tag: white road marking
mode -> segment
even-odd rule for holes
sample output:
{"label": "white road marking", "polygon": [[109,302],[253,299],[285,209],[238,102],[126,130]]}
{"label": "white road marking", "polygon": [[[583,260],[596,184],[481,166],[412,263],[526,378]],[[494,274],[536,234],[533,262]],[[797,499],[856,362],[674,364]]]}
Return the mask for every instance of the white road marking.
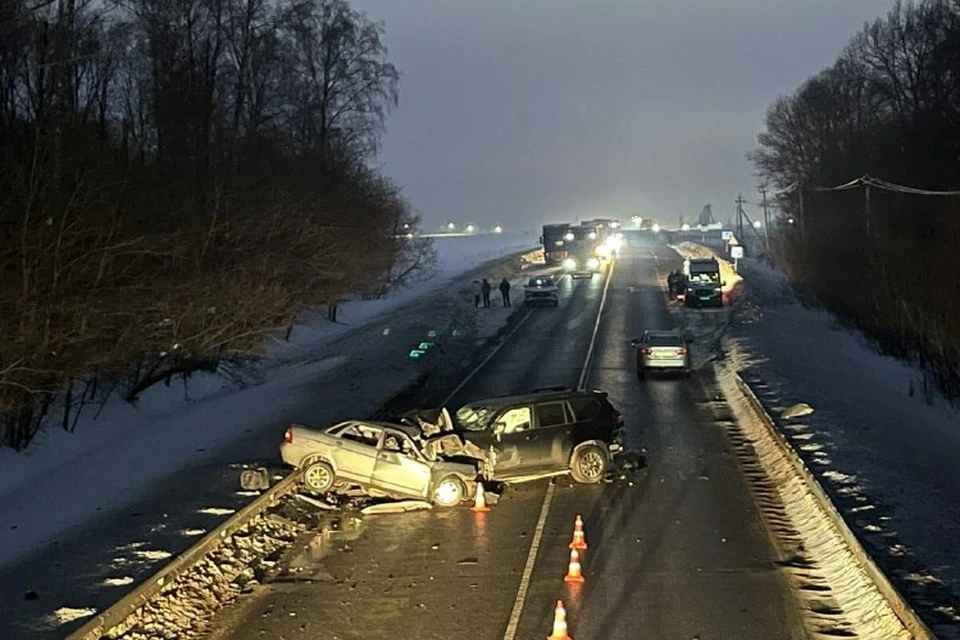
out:
{"label": "white road marking", "polygon": [[587,354],[578,383],[577,390],[584,390],[589,371],[589,367],[593,354],[600,324],[607,297],[608,289],[613,277],[616,262],[612,262],[609,269],[603,291]]}
{"label": "white road marking", "polygon": [[[546,492],[528,554],[515,601],[504,636],[504,640],[514,640],[525,603],[544,529],[549,510],[555,490],[555,485],[551,483],[547,486]],[[598,310],[597,317],[577,388],[582,390],[586,381],[607,296],[608,289],[614,273],[615,262],[610,265]]]}
{"label": "white road marking", "polygon": [[519,588],[503,640],[514,640],[520,620],[531,580],[536,558],[542,538],[550,505],[555,491],[555,484],[549,483],[537,523],[526,563],[522,574]]}
{"label": "white road marking", "polygon": [[512,337],[523,325],[529,317],[533,314],[533,310],[530,310],[519,320],[517,324],[501,342],[469,373],[447,397],[442,401],[441,406],[445,406],[499,351],[502,348],[509,342]]}

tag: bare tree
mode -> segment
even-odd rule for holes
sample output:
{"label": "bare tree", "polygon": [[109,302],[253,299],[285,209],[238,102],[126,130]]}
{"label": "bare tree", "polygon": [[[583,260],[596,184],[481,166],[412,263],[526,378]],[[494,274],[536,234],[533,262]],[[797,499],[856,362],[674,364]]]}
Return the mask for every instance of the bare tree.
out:
{"label": "bare tree", "polygon": [[[812,191],[809,186],[842,184],[865,174],[924,190],[956,190],[960,151],[960,3],[945,0],[930,0],[917,4],[896,4],[885,18],[871,23],[853,37],[834,65],[803,84],[794,94],[781,98],[769,109],[758,149],[749,155],[763,180],[790,191],[794,216],[799,194],[803,192],[806,235],[787,232],[779,239],[792,278],[843,318],[873,336],[884,351],[921,362],[941,389],[953,397],[960,397],[960,333],[947,317],[960,312],[960,296],[930,287],[929,273],[954,273],[960,261],[949,239],[960,237],[960,198],[925,196],[908,190],[870,187],[834,192]],[[864,286],[864,273],[869,273],[870,286]]]}
{"label": "bare tree", "polygon": [[120,0],[112,4],[92,0],[0,0],[0,234],[15,241],[0,243],[0,423],[3,445],[24,448],[47,417],[58,412],[57,424],[72,429],[84,404],[101,401],[117,386],[132,400],[151,386],[202,371],[234,372],[258,352],[265,333],[292,324],[307,307],[326,306],[334,319],[339,301],[365,295],[429,269],[430,243],[400,241],[397,225],[417,222],[398,189],[366,164],[378,145],[385,116],[396,102],[399,73],[387,59],[382,28],[339,0]]}

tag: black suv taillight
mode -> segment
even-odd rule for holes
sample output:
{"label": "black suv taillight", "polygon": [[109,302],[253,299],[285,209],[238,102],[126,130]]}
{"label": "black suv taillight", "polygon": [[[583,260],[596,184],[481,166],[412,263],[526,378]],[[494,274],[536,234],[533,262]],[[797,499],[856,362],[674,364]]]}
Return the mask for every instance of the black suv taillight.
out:
{"label": "black suv taillight", "polygon": [[284,437],[284,442],[288,444],[292,444],[293,442],[293,434],[292,429],[293,428],[289,427],[288,428],[285,432]]}

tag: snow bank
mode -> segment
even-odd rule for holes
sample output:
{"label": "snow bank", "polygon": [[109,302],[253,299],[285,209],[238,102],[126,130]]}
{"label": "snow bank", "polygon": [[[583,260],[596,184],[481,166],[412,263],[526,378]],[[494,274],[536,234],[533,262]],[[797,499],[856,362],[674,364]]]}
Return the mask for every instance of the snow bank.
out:
{"label": "snow bank", "polygon": [[[265,360],[261,372],[241,388],[214,375],[194,375],[185,389],[181,382],[149,388],[134,406],[114,396],[97,415],[96,407],[86,408],[73,434],[54,427],[42,431],[29,449],[21,453],[0,449],[0,520],[7,525],[0,529],[0,567],[11,562],[64,531],[134,499],[173,472],[184,467],[199,465],[212,454],[245,434],[316,400],[315,381],[336,373],[341,367],[367,365],[354,362],[358,348],[346,342],[340,350],[336,347],[351,329],[367,333],[357,338],[374,351],[379,340],[390,344],[389,325],[380,329],[376,322],[404,308],[404,313],[430,317],[436,309],[416,309],[416,302],[455,284],[458,279],[484,261],[533,247],[537,237],[509,234],[435,240],[440,268],[436,278],[415,284],[381,300],[361,301],[345,304],[343,325],[312,317],[310,327],[301,327],[296,345]],[[478,330],[483,336],[494,332],[506,322],[510,309],[487,313]],[[384,375],[383,362],[370,362],[369,367],[379,367]]]}
{"label": "snow bank", "polygon": [[306,313],[290,334],[289,339],[284,339],[285,331],[281,331],[267,341],[267,355],[281,360],[316,346],[318,342],[328,341],[360,325],[382,316],[426,295],[447,287],[461,275],[483,263],[509,254],[532,249],[538,243],[538,237],[531,234],[513,233],[463,236],[441,236],[432,238],[437,254],[436,272],[430,277],[395,289],[388,295],[380,299],[346,301],[339,306],[336,323],[330,322],[322,310]]}
{"label": "snow bank", "polygon": [[[808,602],[805,618],[818,634],[881,640],[909,639],[913,636],[907,631],[844,539],[830,515],[822,507],[773,434],[738,387],[731,371],[717,368],[717,380],[736,418],[731,439],[748,475],[755,479],[759,470],[766,479],[762,487],[754,486],[755,498],[768,523],[778,534],[777,540],[785,559],[782,563],[800,586],[799,592]],[[824,589],[804,589],[812,583],[819,583]],[[770,499],[771,490],[775,490],[778,500]]]}
{"label": "snow bank", "polygon": [[960,413],[938,398],[929,403],[910,390],[919,388],[920,372],[906,363],[878,354],[860,334],[845,329],[825,310],[805,308],[792,294],[783,274],[758,261],[747,259],[739,265],[749,287],[735,313],[725,347],[728,357],[770,413],[779,414],[778,409],[806,402],[816,410],[812,415],[777,422],[817,476],[844,517],[877,562],[940,637],[960,638],[960,567],[957,562],[956,540],[960,540]]}

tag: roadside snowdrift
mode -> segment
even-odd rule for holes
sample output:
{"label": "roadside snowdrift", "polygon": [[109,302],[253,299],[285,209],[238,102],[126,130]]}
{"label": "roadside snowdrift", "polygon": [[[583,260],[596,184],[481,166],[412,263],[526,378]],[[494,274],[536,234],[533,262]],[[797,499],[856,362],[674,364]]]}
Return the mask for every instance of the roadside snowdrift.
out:
{"label": "roadside snowdrift", "polygon": [[[381,322],[397,312],[447,322],[462,322],[464,335],[495,333],[509,315],[510,309],[493,309],[483,316],[482,326],[474,328],[476,311],[466,304],[470,282],[463,284],[457,280],[486,260],[532,247],[524,235],[501,235],[437,240],[440,270],[435,278],[416,284],[383,299],[347,303],[343,312],[352,324],[333,324],[321,316],[311,316],[308,323],[298,328],[297,339],[283,349],[277,349],[239,382],[210,374],[192,376],[185,386],[181,380],[148,389],[134,405],[114,396],[101,408],[88,406],[73,433],[52,426],[41,432],[24,453],[0,449],[0,520],[10,525],[0,529],[0,567],[71,526],[135,497],[153,481],[186,465],[197,464],[214,451],[246,433],[311,401],[316,380],[333,375],[363,355],[348,339],[352,331],[362,331],[365,346],[371,349],[397,347],[397,340],[405,340],[400,350],[405,354],[418,338],[405,335],[399,323]],[[404,361],[378,362],[385,382],[382,395],[385,400],[396,386],[417,372]],[[418,301],[439,295],[445,299],[418,310]],[[444,289],[453,289],[451,296],[441,296]]]}
{"label": "roadside snowdrift", "polygon": [[960,413],[936,397],[929,403],[916,392],[920,373],[908,364],[878,354],[859,334],[843,328],[829,312],[804,307],[793,295],[783,274],[758,261],[741,261],[741,271],[749,285],[732,318],[731,329],[724,341],[727,357],[771,414],[779,417],[783,408],[806,402],[816,411],[800,418],[775,417],[775,421],[823,485],[837,508],[879,565],[940,638],[960,638],[960,567],[957,548],[960,526]]}

